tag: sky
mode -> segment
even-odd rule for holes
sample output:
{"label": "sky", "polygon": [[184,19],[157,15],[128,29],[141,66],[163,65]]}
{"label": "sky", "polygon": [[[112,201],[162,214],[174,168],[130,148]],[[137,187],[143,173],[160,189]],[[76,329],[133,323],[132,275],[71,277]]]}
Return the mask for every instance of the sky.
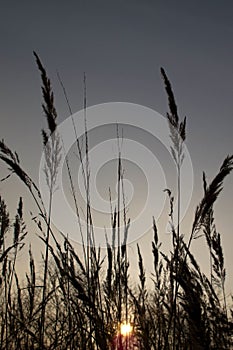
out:
{"label": "sky", "polygon": [[[191,158],[194,171],[193,194],[184,229],[188,233],[190,222],[194,214],[193,209],[202,197],[202,170],[206,171],[209,181],[216,174],[225,156],[233,153],[232,131],[233,127],[233,71],[232,67],[233,45],[233,1],[182,1],[143,0],[53,1],[55,0],[34,2],[26,0],[21,2],[9,1],[1,4],[0,25],[0,55],[1,59],[0,72],[0,124],[0,135],[12,149],[17,150],[24,168],[38,181],[40,161],[42,150],[40,130],[46,125],[41,106],[40,79],[32,52],[37,51],[52,81],[58,113],[58,123],[62,123],[70,115],[56,74],[59,72],[66,89],[73,112],[79,111],[83,105],[83,71],[87,76],[87,92],[88,106],[112,102],[126,102],[141,105],[152,109],[165,116],[167,111],[167,99],[160,73],[160,67],[164,67],[173,87],[181,118],[187,115],[187,147]],[[228,288],[230,291],[233,280],[232,257],[233,234],[231,221],[233,204],[233,173],[225,182],[224,189],[215,207],[215,213],[217,229],[221,232],[228,274]],[[25,212],[29,213],[30,203],[23,186],[14,178],[0,184],[0,192],[11,208],[16,208],[16,200],[21,194],[26,198]],[[152,149],[153,140],[145,133],[130,129],[126,131],[141,144]],[[96,131],[91,142],[95,145],[111,137],[113,130],[103,128]],[[193,242],[193,251],[199,253],[200,261],[204,264],[204,239]],[[164,157],[169,158],[162,149],[158,159],[168,179],[170,175],[170,167],[166,168]],[[107,167],[100,177],[102,184],[107,183],[112,174]],[[146,254],[151,237],[144,236],[139,240]],[[135,191],[136,199],[132,204],[140,207],[139,198],[143,192],[139,185],[139,193]],[[1,164],[0,169],[2,177],[7,173],[5,167]],[[162,242],[169,239],[162,231],[160,237]],[[26,260],[26,253],[22,253],[20,261]],[[139,174],[136,178],[136,183],[142,183]],[[129,174],[137,172],[132,166]],[[35,238],[30,236],[33,244]]]}

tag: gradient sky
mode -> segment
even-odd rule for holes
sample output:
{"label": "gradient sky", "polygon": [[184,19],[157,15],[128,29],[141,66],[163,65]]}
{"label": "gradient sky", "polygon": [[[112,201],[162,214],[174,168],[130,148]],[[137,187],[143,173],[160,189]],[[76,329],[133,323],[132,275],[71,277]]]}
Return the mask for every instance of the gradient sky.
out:
{"label": "gradient sky", "polygon": [[[232,131],[233,127],[233,68],[233,3],[229,0],[220,1],[214,0],[202,1],[126,0],[41,1],[35,2],[25,1],[9,1],[1,4],[0,25],[0,50],[1,54],[0,77],[0,113],[1,123],[0,133],[10,147],[17,150],[24,166],[37,179],[41,148],[40,129],[46,125],[41,108],[40,80],[32,53],[33,49],[39,54],[52,80],[60,122],[68,116],[67,108],[57,78],[58,70],[66,87],[74,113],[82,108],[83,89],[82,84],[83,72],[87,72],[88,86],[88,106],[105,102],[120,101],[136,103],[152,108],[164,115],[167,110],[167,101],[159,69],[164,67],[172,83],[181,116],[187,115],[187,145],[193,162],[195,178],[192,207],[197,204],[202,194],[202,171],[206,170],[209,180],[215,175],[224,157],[233,153]],[[216,217],[217,229],[222,233],[222,237],[229,277],[228,284],[230,290],[233,281],[232,256],[233,236],[231,219],[233,212],[233,174],[226,180],[224,190],[216,206]],[[10,180],[7,185],[0,183],[0,191],[5,199],[11,202],[20,195],[25,195],[23,187],[14,180]],[[195,241],[193,247],[197,252],[204,241]],[[5,168],[0,166],[1,174],[5,175]],[[140,243],[146,247],[148,239]]]}

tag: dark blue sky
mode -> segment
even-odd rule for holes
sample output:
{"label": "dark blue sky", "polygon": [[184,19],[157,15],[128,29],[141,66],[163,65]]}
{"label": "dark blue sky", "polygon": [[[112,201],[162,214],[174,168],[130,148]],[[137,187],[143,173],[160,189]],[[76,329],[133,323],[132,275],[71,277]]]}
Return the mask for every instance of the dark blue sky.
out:
{"label": "dark blue sky", "polygon": [[[201,195],[201,174],[204,169],[211,179],[226,155],[233,153],[232,131],[233,127],[233,5],[232,1],[164,1],[141,0],[51,1],[27,1],[2,1],[0,19],[0,52],[1,56],[0,75],[0,101],[1,135],[13,149],[17,149],[26,168],[37,178],[41,151],[40,129],[45,126],[41,108],[40,82],[32,51],[36,51],[43,61],[52,80],[60,122],[68,116],[67,108],[56,75],[57,70],[63,78],[74,113],[82,107],[83,86],[82,88],[83,71],[87,72],[88,86],[88,104],[92,105],[104,102],[125,101],[140,104],[154,109],[164,115],[167,110],[167,101],[159,70],[163,65],[172,83],[181,116],[187,115],[188,132],[187,143],[194,167],[195,178],[194,189],[194,198],[197,202]],[[232,237],[233,180],[232,176],[226,181],[226,187],[217,207],[218,228],[222,232],[228,266],[232,261],[231,255]],[[10,197],[15,196],[1,186],[0,190]]]}
{"label": "dark blue sky", "polygon": [[[31,51],[36,50],[44,62],[53,81],[53,86],[57,88],[56,69],[62,74],[74,111],[82,107],[82,75],[85,70],[88,76],[88,99],[90,104],[113,101],[129,101],[149,106],[164,114],[166,110],[166,100],[159,72],[160,65],[165,68],[173,85],[181,113],[188,115],[188,125],[191,132],[189,139],[196,151],[203,150],[201,139],[205,139],[207,152],[214,146],[210,140],[222,139],[217,148],[221,155],[225,154],[225,148],[231,146],[231,127],[232,74],[233,33],[232,22],[233,4],[229,1],[208,1],[204,2],[198,1],[190,3],[183,1],[176,2],[168,1],[101,1],[37,2],[33,3],[29,1],[19,2],[10,1],[2,6],[1,17],[1,107],[2,129],[8,137],[10,121],[18,122],[17,134],[24,130],[24,123],[27,123],[29,130],[34,133],[43,123],[39,115],[40,107],[38,103],[39,81]],[[58,91],[56,95],[58,107],[64,106]],[[62,109],[60,119],[65,117]],[[194,139],[198,135],[199,139],[197,144]],[[205,134],[210,134],[207,142]],[[202,166],[204,160],[198,159]]]}

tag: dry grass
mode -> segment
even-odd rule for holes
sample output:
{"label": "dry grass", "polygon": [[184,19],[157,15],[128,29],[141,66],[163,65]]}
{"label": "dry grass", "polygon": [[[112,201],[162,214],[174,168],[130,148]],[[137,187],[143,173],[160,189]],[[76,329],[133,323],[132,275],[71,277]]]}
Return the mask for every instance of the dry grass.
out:
{"label": "dry grass", "polygon": [[[170,349],[190,350],[205,349],[230,349],[232,345],[232,310],[227,307],[225,292],[225,269],[221,235],[217,232],[214,220],[214,204],[222,188],[223,180],[233,169],[233,157],[228,156],[224,161],[219,171],[208,186],[203,175],[204,195],[197,207],[188,241],[186,243],[178,225],[176,229],[173,220],[175,214],[180,222],[179,212],[174,214],[172,192],[167,189],[171,207],[169,215],[172,227],[172,240],[173,248],[169,255],[162,253],[156,224],[153,219],[154,239],[151,246],[154,262],[154,270],[152,275],[154,286],[151,290],[147,288],[147,277],[140,248],[138,245],[138,286],[132,287],[135,281],[129,274],[129,265],[127,249],[127,238],[130,233],[130,222],[124,210],[124,230],[120,228],[121,217],[120,206],[120,198],[124,198],[123,177],[120,148],[118,163],[118,206],[112,209],[110,220],[112,227],[112,243],[108,242],[104,256],[94,245],[95,235],[92,219],[89,185],[90,168],[88,163],[82,166],[87,198],[86,218],[88,230],[87,235],[87,246],[83,243],[83,253],[78,255],[67,238],[58,241],[53,233],[50,222],[57,171],[59,163],[62,141],[56,133],[56,112],[51,84],[39,57],[35,54],[36,60],[42,79],[43,108],[48,126],[48,131],[43,130],[42,135],[46,153],[46,165],[45,169],[50,197],[50,212],[46,214],[38,187],[21,167],[18,156],[7,147],[4,141],[0,142],[0,158],[10,169],[10,175],[14,173],[26,185],[37,205],[39,219],[35,219],[39,234],[45,246],[44,265],[42,276],[35,273],[35,265],[31,250],[29,248],[29,271],[26,275],[25,282],[19,281],[16,271],[17,255],[24,245],[24,239],[27,232],[23,219],[23,203],[20,199],[13,226],[4,200],[0,198],[0,262],[1,266],[0,289],[0,317],[1,321],[0,334],[0,348],[4,350],[50,349],[91,350],[120,349],[121,344],[125,349],[163,350]],[[173,155],[178,171],[178,192],[180,197],[180,174],[182,170],[183,145],[186,135],[186,119],[180,122],[173,92],[165,71],[161,69],[169,102],[169,112],[167,116],[170,128]],[[192,240],[197,237],[201,229],[204,233],[210,258],[210,277],[204,274],[191,251]],[[120,324],[124,321],[133,323],[133,337],[124,339],[118,335]],[[66,163],[78,220],[79,210],[68,158]],[[86,131],[85,136],[85,152],[88,161],[88,135]],[[86,82],[84,77],[84,108],[86,108]],[[80,146],[77,140],[78,155],[82,154]],[[118,241],[117,249],[114,245]]]}

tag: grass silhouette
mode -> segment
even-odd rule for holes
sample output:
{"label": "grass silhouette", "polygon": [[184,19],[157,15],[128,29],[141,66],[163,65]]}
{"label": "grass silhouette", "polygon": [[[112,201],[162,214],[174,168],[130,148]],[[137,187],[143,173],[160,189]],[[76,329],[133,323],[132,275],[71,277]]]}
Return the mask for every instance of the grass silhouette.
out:
{"label": "grass silhouette", "polygon": [[[29,350],[60,349],[81,350],[134,349],[153,350],[180,349],[188,350],[209,349],[232,349],[233,326],[232,319],[233,311],[227,304],[225,292],[225,279],[226,275],[221,237],[216,228],[214,218],[214,205],[222,189],[224,179],[233,170],[233,156],[227,156],[214,179],[207,185],[205,174],[203,176],[204,195],[196,209],[187,243],[180,229],[180,177],[182,169],[183,145],[186,135],[186,119],[180,121],[172,88],[165,71],[161,69],[162,76],[168,98],[169,111],[166,117],[169,123],[173,157],[177,167],[178,207],[177,217],[178,227],[174,225],[173,198],[171,190],[166,189],[170,202],[170,219],[172,231],[172,250],[169,255],[162,252],[155,220],[151,220],[154,236],[151,246],[154,261],[153,288],[148,289],[146,281],[147,277],[140,248],[137,244],[139,284],[136,288],[132,288],[127,247],[127,239],[130,229],[130,221],[127,217],[125,207],[122,214],[120,208],[120,200],[124,197],[123,174],[120,147],[118,147],[117,206],[112,208],[111,217],[112,242],[107,242],[106,256],[102,256],[100,249],[96,247],[90,195],[90,173],[88,136],[85,117],[84,151],[77,137],[76,144],[81,164],[86,194],[86,206],[87,242],[83,237],[82,254],[77,253],[68,238],[64,235],[58,240],[51,225],[51,216],[56,179],[62,148],[62,141],[57,131],[56,119],[57,115],[50,81],[38,55],[34,53],[42,82],[43,107],[49,130],[42,130],[42,134],[46,163],[45,171],[49,194],[49,212],[46,212],[40,191],[36,184],[21,166],[18,155],[9,148],[4,141],[0,141],[0,158],[10,169],[10,175],[15,174],[25,184],[37,206],[38,212],[34,220],[37,225],[40,238],[44,243],[45,250],[42,275],[35,274],[35,264],[30,246],[29,253],[29,272],[26,276],[25,282],[19,281],[16,270],[18,252],[24,247],[24,240],[27,234],[26,227],[23,218],[23,200],[20,198],[13,226],[4,199],[0,197],[0,262],[1,266],[0,289],[0,349],[5,350]],[[204,274],[191,250],[192,240],[199,236],[200,230],[205,234],[210,265],[210,277]],[[67,156],[66,165],[76,211],[77,219],[80,224],[79,208],[69,161]],[[132,332],[125,336],[120,335],[120,327],[122,323],[131,323]],[[84,111],[86,111],[86,88],[84,75]],[[124,226],[123,231],[120,224],[123,215]],[[83,151],[86,156],[86,163],[83,162]],[[12,243],[9,239],[13,230]]]}

